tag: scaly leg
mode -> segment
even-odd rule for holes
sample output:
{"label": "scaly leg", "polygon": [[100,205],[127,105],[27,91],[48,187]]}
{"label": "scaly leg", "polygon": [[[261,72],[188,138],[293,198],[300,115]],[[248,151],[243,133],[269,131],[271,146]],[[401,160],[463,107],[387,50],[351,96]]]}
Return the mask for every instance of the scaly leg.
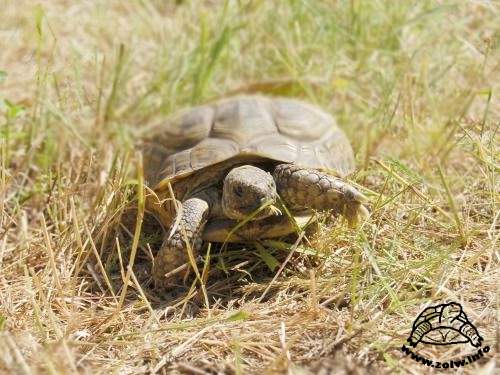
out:
{"label": "scaly leg", "polygon": [[281,164],[276,166],[273,175],[277,188],[278,193],[288,207],[295,208],[310,208],[318,210],[327,210],[331,209],[344,215],[351,226],[356,225],[360,218],[367,217],[368,211],[361,203],[367,200],[365,196],[359,192],[352,186],[340,179],[314,169],[303,168],[299,166],[291,164]]}
{"label": "scaly leg", "polygon": [[207,201],[198,197],[194,197],[186,200],[182,204],[182,208],[178,214],[180,215],[174,223],[174,229],[172,233],[167,233],[161,248],[155,259],[153,269],[153,278],[157,286],[167,287],[179,281],[186,272],[181,272],[170,278],[165,277],[166,274],[174,270],[185,263],[189,263],[188,249],[192,250],[195,260],[202,244],[201,236],[209,214],[209,205]]}

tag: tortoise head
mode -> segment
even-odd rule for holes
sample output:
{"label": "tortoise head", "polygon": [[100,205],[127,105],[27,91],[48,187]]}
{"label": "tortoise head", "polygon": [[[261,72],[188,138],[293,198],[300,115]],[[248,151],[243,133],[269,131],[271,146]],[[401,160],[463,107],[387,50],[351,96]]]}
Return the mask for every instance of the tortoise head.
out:
{"label": "tortoise head", "polygon": [[224,214],[229,218],[235,220],[242,220],[251,216],[253,220],[263,219],[279,212],[274,205],[277,199],[277,195],[275,182],[271,174],[257,167],[250,165],[245,165],[232,169],[226,176],[223,183],[222,206]]}

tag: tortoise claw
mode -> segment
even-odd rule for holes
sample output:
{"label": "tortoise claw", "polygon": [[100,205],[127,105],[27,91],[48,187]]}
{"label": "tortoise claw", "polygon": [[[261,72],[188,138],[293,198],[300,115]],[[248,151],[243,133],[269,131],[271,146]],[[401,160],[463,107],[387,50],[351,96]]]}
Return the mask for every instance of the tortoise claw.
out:
{"label": "tortoise claw", "polygon": [[345,184],[344,186],[343,184],[343,189],[344,197],[346,201],[353,201],[361,203],[364,203],[368,201],[367,197],[352,186]]}
{"label": "tortoise claw", "polygon": [[348,203],[345,208],[344,212],[344,216],[345,216],[348,222],[349,227],[354,228],[358,226],[361,222],[367,219],[370,215],[369,211],[365,206],[361,204],[356,202],[357,203]]}

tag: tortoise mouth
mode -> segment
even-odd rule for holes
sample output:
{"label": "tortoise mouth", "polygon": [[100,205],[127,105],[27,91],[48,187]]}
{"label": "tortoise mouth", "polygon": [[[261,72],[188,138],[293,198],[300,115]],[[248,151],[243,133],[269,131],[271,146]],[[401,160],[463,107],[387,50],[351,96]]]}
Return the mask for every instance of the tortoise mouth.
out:
{"label": "tortoise mouth", "polygon": [[268,200],[263,203],[258,205],[254,205],[240,206],[236,209],[228,207],[223,203],[223,209],[224,213],[227,217],[231,219],[240,221],[245,220],[259,220],[267,218],[276,215],[281,214],[281,212],[274,206],[275,200]]}

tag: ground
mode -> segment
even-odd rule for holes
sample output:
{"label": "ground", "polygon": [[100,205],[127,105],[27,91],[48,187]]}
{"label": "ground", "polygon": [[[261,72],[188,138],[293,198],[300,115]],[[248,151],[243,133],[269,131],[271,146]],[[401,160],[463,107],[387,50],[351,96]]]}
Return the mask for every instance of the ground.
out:
{"label": "ground", "polygon": [[[401,352],[414,320],[425,307],[447,302],[459,302],[491,350],[481,359],[462,368],[464,374],[493,373],[498,345],[498,171],[500,108],[500,5],[493,1],[329,1],[325,0],[281,1],[131,1],[3,0],[0,15],[0,123],[1,129],[0,222],[0,373],[214,373],[282,373],[297,374],[339,372],[341,367],[353,372],[438,373]],[[229,247],[210,246],[211,263],[190,293],[171,296],[153,291],[148,268],[163,234],[146,214],[142,223],[144,190],[141,157],[135,146],[150,127],[178,109],[230,94],[258,93],[297,97],[316,104],[333,114],[352,142],[357,161],[357,172],[349,177],[369,199],[370,218],[354,231],[341,220],[322,218],[317,232],[297,245],[284,240]],[[414,351],[437,360],[457,359],[476,350],[467,344],[442,347],[419,345]],[[137,225],[128,228],[123,219],[131,216]]]}

